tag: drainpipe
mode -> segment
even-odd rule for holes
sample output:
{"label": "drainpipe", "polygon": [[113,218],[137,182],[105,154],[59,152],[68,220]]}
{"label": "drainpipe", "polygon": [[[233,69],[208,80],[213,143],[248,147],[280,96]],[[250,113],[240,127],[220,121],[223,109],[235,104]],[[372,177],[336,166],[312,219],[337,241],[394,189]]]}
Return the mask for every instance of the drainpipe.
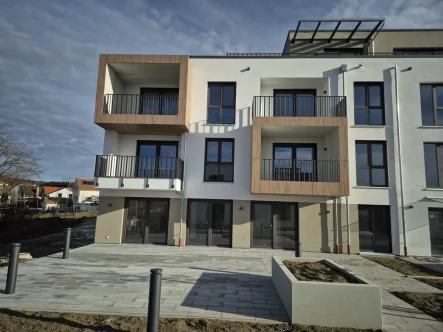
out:
{"label": "drainpipe", "polygon": [[394,67],[395,71],[395,81],[396,103],[396,109],[397,131],[397,139],[399,158],[399,170],[400,182],[401,204],[401,209],[402,227],[403,231],[404,251],[404,256],[408,256],[407,251],[406,233],[406,229],[404,211],[404,200],[403,185],[402,166],[401,147],[400,124],[399,122],[400,118],[400,107],[398,93],[398,70],[397,65]]}
{"label": "drainpipe", "polygon": [[180,247],[184,246],[183,239],[183,222],[184,216],[183,218],[184,212],[184,192],[185,188],[186,168],[186,131],[183,136],[184,146],[184,150],[183,171],[182,189],[181,198],[181,210],[180,221],[179,242],[179,247]]}
{"label": "drainpipe", "polygon": [[349,209],[349,199],[350,198],[346,197],[346,211],[347,229],[347,248],[348,254],[351,254],[351,245],[350,230],[350,226]]}
{"label": "drainpipe", "polygon": [[335,237],[335,251],[338,255],[339,251],[339,238],[338,221],[338,200],[336,197],[334,200],[335,204],[334,205],[335,225],[335,230],[336,228]]}

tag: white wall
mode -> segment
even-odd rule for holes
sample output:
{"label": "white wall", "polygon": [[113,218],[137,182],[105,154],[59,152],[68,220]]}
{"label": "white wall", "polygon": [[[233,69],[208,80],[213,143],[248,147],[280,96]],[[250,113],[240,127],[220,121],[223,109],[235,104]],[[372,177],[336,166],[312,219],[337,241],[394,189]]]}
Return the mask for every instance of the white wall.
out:
{"label": "white wall", "polygon": [[55,198],[59,197],[59,194],[63,195],[60,197],[65,198],[69,198],[69,195],[72,194],[72,191],[71,191],[66,188],[64,188],[57,191],[53,192],[49,194],[47,194],[48,197]]}
{"label": "white wall", "polygon": [[78,198],[79,196],[78,201],[79,203],[83,202],[87,197],[94,196],[99,197],[100,192],[97,190],[80,190],[79,193]]}

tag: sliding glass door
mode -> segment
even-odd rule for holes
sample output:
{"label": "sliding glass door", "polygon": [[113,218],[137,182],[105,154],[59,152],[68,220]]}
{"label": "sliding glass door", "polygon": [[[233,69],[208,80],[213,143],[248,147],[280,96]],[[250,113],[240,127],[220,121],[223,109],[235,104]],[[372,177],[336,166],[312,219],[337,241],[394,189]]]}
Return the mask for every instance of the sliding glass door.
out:
{"label": "sliding glass door", "polygon": [[252,247],[282,249],[295,249],[296,242],[298,242],[298,210],[297,203],[275,202],[251,202],[251,209],[252,231]]}
{"label": "sliding glass door", "polygon": [[315,103],[316,89],[283,89],[279,90],[274,90],[274,117],[316,117],[315,107]]}
{"label": "sliding glass door", "polygon": [[137,156],[139,156],[137,174],[138,177],[153,178],[173,178],[175,174],[178,151],[178,142],[174,141],[138,141]]}
{"label": "sliding glass door", "polygon": [[187,232],[187,244],[192,245],[226,246],[231,246],[232,228],[232,201],[218,200],[189,200],[188,205]]}
{"label": "sliding glass door", "polygon": [[316,144],[283,143],[274,143],[273,148],[274,170],[274,181],[304,181],[311,182],[316,180],[316,166],[315,162],[317,158]]}

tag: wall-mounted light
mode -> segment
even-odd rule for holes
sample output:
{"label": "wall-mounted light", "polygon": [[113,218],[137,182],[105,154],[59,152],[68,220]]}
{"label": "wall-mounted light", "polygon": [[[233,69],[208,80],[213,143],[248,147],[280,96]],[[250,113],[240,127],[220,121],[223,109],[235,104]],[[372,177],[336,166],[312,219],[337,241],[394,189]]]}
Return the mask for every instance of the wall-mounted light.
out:
{"label": "wall-mounted light", "polygon": [[405,211],[407,209],[412,209],[415,207],[412,205],[408,205],[410,206],[406,206],[404,207]]}
{"label": "wall-mounted light", "polygon": [[248,68],[241,69],[241,72],[245,72],[250,70],[250,67],[246,67]]}
{"label": "wall-mounted light", "polygon": [[243,210],[243,206],[242,206],[238,208],[240,209],[239,210],[243,211],[241,210]]}

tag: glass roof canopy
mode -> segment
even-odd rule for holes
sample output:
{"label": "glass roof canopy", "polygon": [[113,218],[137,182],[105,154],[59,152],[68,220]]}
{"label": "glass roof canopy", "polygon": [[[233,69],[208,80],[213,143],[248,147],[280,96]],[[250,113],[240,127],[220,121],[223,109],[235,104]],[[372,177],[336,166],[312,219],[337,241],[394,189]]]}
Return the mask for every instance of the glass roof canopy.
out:
{"label": "glass roof canopy", "polygon": [[379,32],[384,25],[385,19],[339,19],[335,20],[299,20],[296,30],[289,30],[287,41],[293,44],[299,41],[310,41],[311,43],[315,41],[328,41],[329,43],[335,41],[344,41],[348,42],[357,41],[368,43]]}

